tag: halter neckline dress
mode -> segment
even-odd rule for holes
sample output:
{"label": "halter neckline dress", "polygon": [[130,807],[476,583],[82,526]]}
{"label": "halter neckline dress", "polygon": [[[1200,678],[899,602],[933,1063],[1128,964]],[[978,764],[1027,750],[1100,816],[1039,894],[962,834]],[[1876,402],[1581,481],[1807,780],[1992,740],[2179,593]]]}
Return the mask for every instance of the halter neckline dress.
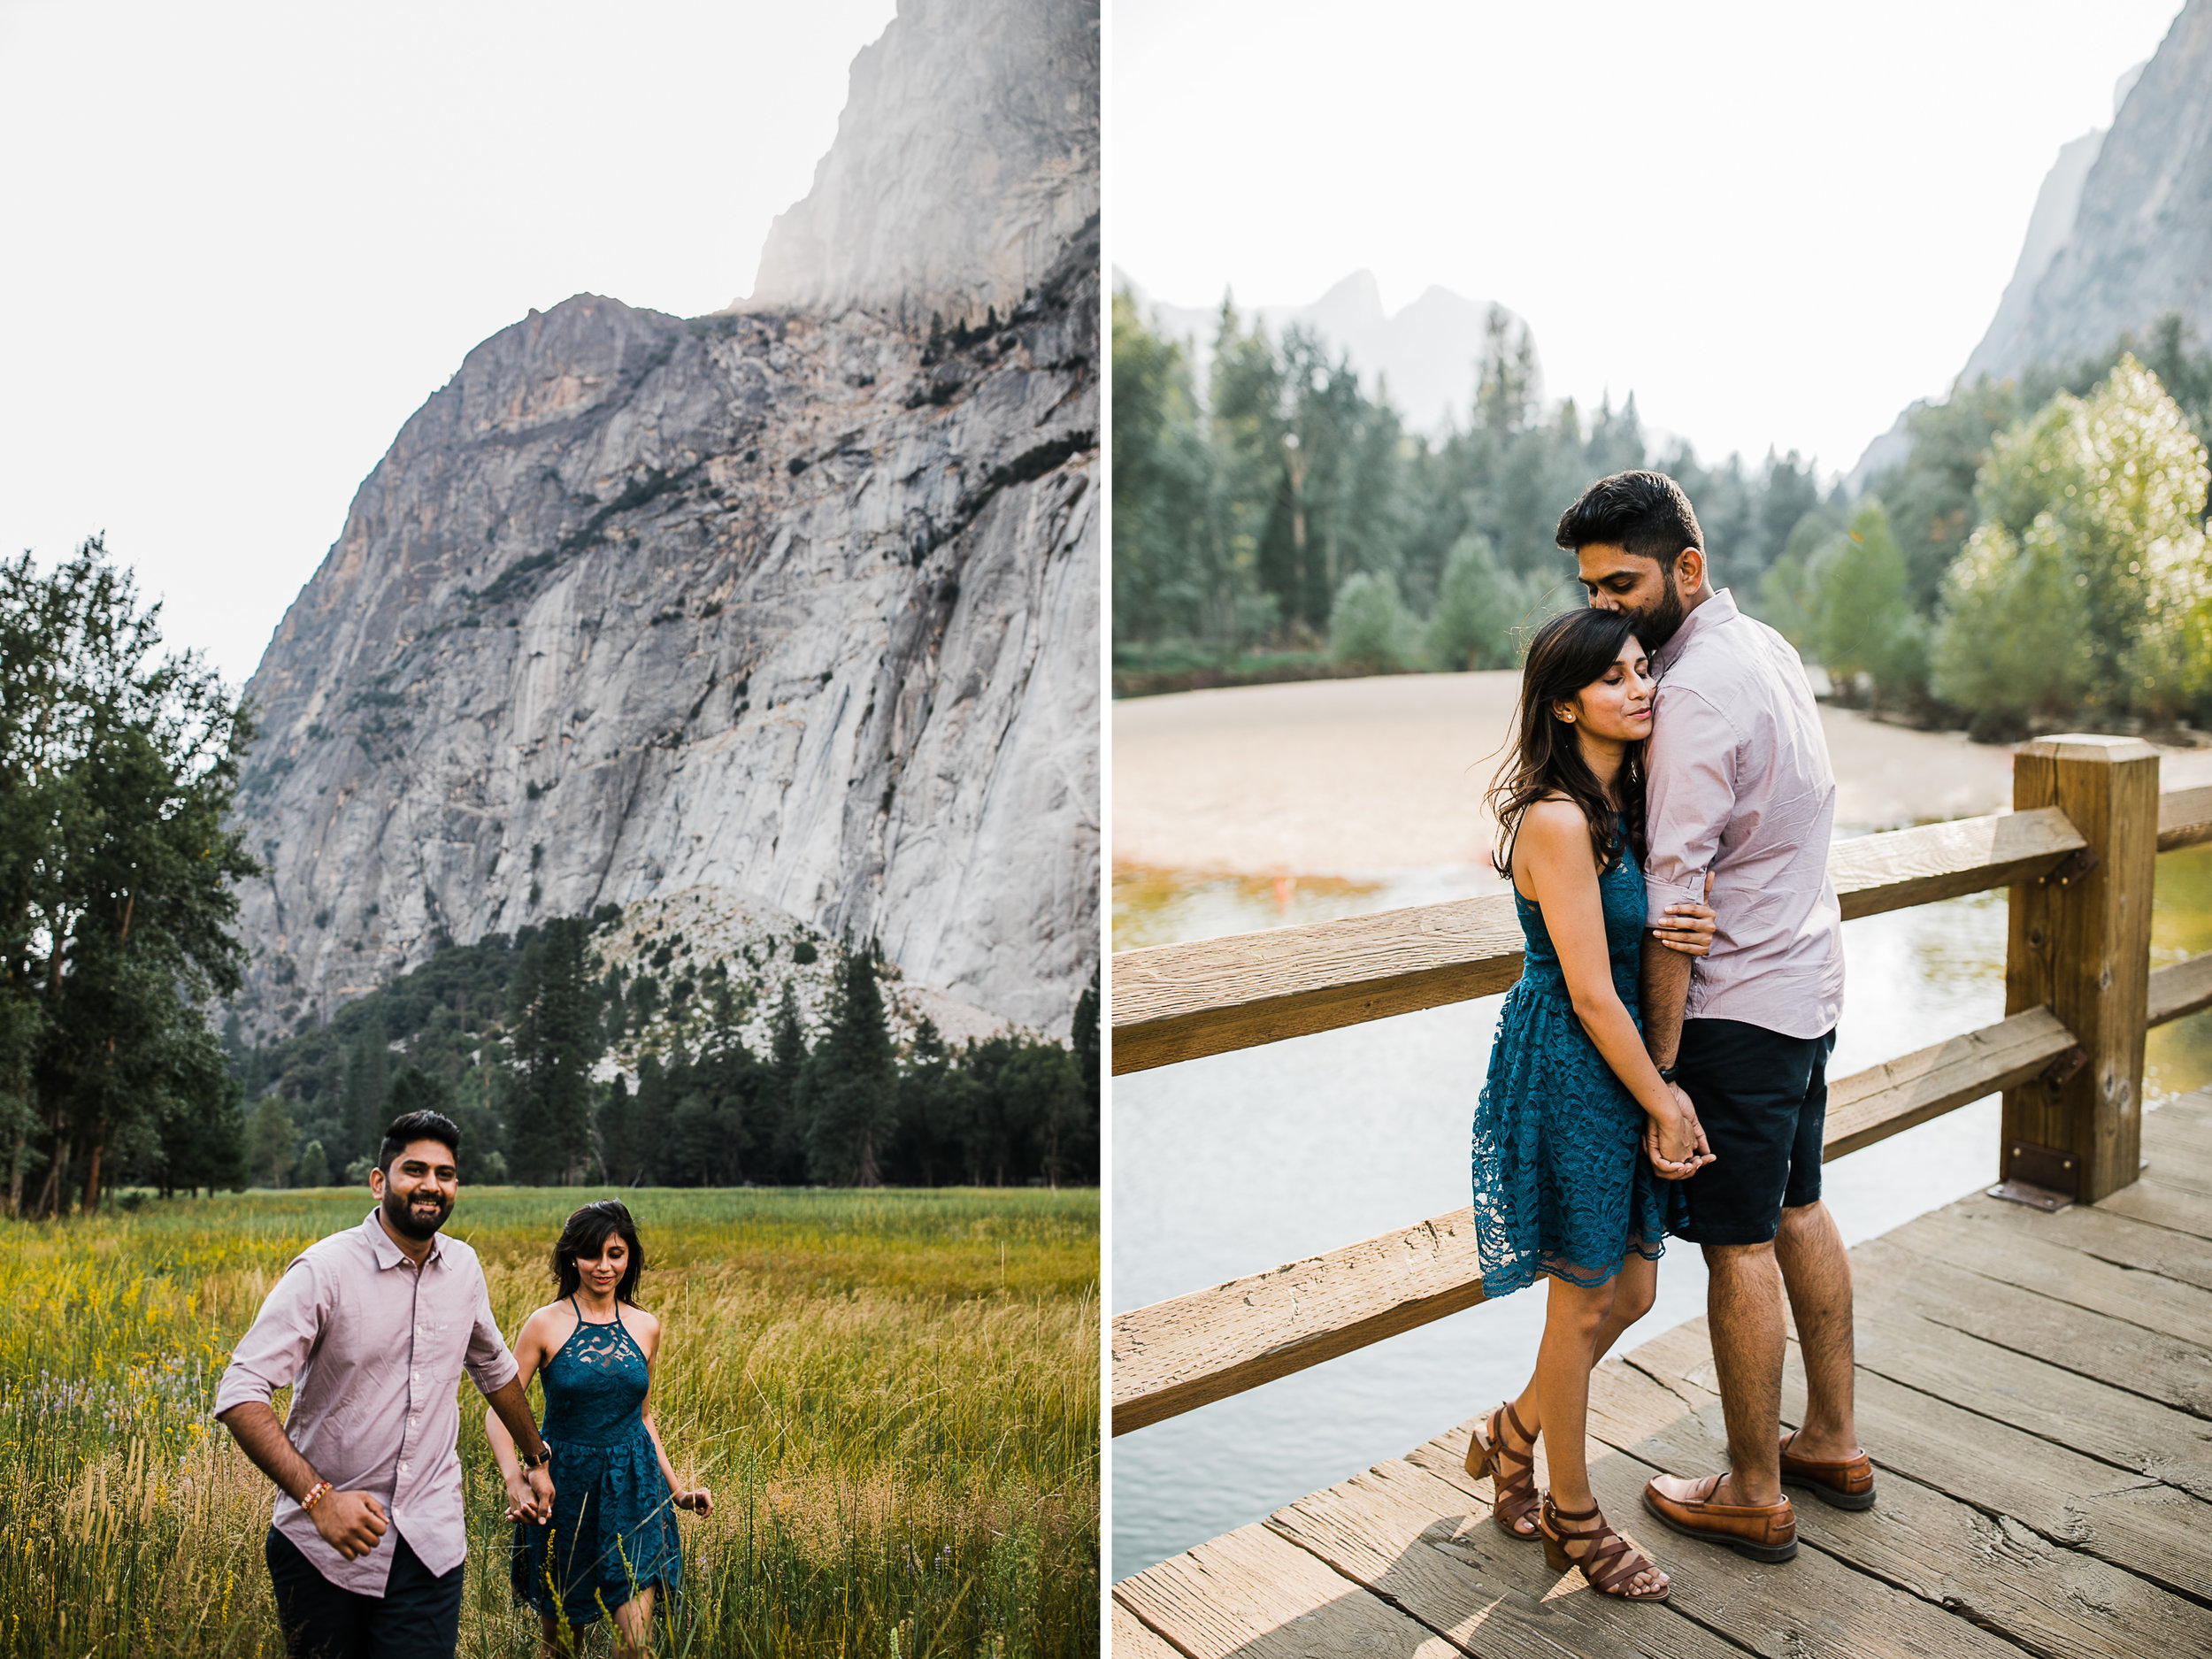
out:
{"label": "halter neckline dress", "polygon": [[654,1585],[673,1596],[680,1591],[681,1558],[672,1496],[641,1412],[650,1379],[646,1356],[622,1321],[618,1303],[612,1322],[588,1323],[571,1295],[578,1325],[541,1371],[546,1407],[542,1436],[550,1449],[555,1496],[549,1523],[517,1522],[511,1574],[517,1601],[578,1626],[594,1622]]}
{"label": "halter neckline dress", "polygon": [[[1641,1150],[1645,1115],[1581,1026],[1540,908],[1515,887],[1515,905],[1525,935],[1525,973],[1506,998],[1472,1127],[1472,1181],[1478,1248],[1487,1296],[1503,1295],[1549,1273],[1584,1288],[1601,1284],[1617,1272],[1631,1251],[1654,1261],[1661,1255],[1671,1202]],[[1616,990],[1640,1032],[1640,979],[1646,885],[1622,821],[1621,850],[1599,881],[1610,972]]]}

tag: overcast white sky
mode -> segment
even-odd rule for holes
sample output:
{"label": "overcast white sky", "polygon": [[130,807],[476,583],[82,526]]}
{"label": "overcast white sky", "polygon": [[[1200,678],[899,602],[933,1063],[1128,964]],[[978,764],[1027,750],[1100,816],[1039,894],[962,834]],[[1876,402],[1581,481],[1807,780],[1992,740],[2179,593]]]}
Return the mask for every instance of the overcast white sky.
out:
{"label": "overcast white sky", "polygon": [[581,290],[688,316],[749,293],[770,219],[803,195],[837,126],[851,58],[891,20],[895,0],[629,0],[618,6],[561,0],[379,0],[340,5],[286,0],[0,0],[0,312],[8,321],[0,415],[0,549],[55,559],[94,531],[161,596],[170,641],[203,648],[234,682],[250,674],[278,619],[337,536],[352,495],[404,421],[487,335]]}
{"label": "overcast white sky", "polygon": [[1509,306],[1531,322],[1553,396],[1636,393],[1646,420],[1691,439],[1704,457],[1795,448],[1842,472],[1913,397],[1942,395],[1993,316],[2021,245],[2039,184],[2063,142],[2109,120],[2115,81],[2157,49],[2180,0],[1854,0],[1850,4],[1371,0],[1356,7],[1299,0],[1114,0],[1108,219],[1110,258],[1155,298],[1179,304],[1216,303],[1227,284],[1248,303],[1306,303],[1363,265],[1376,272],[1386,311],[1396,311],[1432,284]]}

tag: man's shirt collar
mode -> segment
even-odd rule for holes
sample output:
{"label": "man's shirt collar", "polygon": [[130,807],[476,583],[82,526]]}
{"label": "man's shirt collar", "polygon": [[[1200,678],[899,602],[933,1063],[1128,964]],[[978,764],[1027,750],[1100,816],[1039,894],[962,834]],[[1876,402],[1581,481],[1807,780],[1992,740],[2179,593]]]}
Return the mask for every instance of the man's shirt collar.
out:
{"label": "man's shirt collar", "polygon": [[1720,626],[1740,615],[1730,589],[1723,588],[1689,612],[1670,640],[1653,655],[1654,673],[1663,674],[1678,658],[1693,638],[1701,632]]}
{"label": "man's shirt collar", "polygon": [[[363,1225],[376,1266],[380,1270],[395,1267],[408,1260],[406,1254],[389,1235],[380,1217],[380,1205],[372,1208]],[[441,1260],[442,1240],[442,1236],[434,1236],[424,1263],[425,1266]]]}

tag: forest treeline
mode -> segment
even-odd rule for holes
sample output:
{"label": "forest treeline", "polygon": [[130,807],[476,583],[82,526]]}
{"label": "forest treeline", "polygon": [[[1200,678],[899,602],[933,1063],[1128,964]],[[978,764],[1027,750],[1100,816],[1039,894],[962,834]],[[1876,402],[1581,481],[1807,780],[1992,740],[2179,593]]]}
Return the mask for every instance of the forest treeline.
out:
{"label": "forest treeline", "polygon": [[[759,991],[718,961],[662,986],[648,969],[592,971],[594,935],[619,923],[611,904],[592,918],[570,918],[455,947],[342,1009],[328,1023],[262,1048],[232,1044],[232,1063],[252,1104],[242,1130],[242,1171],[257,1186],[304,1186],[364,1178],[384,1123],[403,1110],[440,1110],[460,1126],[465,1180],[680,1186],[1095,1184],[1099,1175],[1098,999],[1094,985],[1078,1000],[1070,1043],[1004,1034],[952,1047],[926,1021],[901,1045],[881,992],[885,966],[872,948],[841,953],[826,1022],[810,1033],[787,980],[757,1053],[739,1031]],[[637,1053],[634,1078],[593,1079],[603,1056],[641,1034],[665,997],[693,1005],[695,1038]],[[782,947],[811,962],[815,948],[802,938]]]}
{"label": "forest treeline", "polygon": [[1644,437],[1632,394],[1621,408],[1540,403],[1532,337],[1494,308],[1467,419],[1440,437],[1406,432],[1386,392],[1370,396],[1348,359],[1298,327],[1275,340],[1224,304],[1202,389],[1182,345],[1155,332],[1125,291],[1114,302],[1114,648],[1117,675],[1132,687],[1199,667],[1257,669],[1295,657],[1302,672],[1508,667],[1533,623],[1582,597],[1553,534],[1558,515],[1590,480],[1628,467],[1652,465],[1678,479],[1697,508],[1719,583],[1829,669],[1839,692],[1901,716],[2002,739],[2058,722],[2212,719],[2212,589],[2206,573],[2204,434],[2212,428],[2212,365],[2176,317],[2081,362],[1961,388],[1909,416],[1904,455],[1854,501],[1839,484],[1824,493],[1797,453],[1706,467],[1686,443],[1655,452]]}
{"label": "forest treeline", "polygon": [[[809,1029],[788,979],[758,1053],[740,1034],[764,988],[748,979],[761,961],[686,964],[664,987],[650,962],[595,972],[595,932],[618,925],[618,907],[442,950],[409,973],[267,1047],[245,1045],[234,1018],[219,1037],[209,1017],[241,988],[247,953],[235,934],[237,883],[260,872],[229,817],[253,727],[246,707],[195,654],[164,650],[158,616],[96,538],[45,573],[27,555],[0,562],[0,1143],[7,1214],[51,1217],[90,1209],[121,1184],[175,1191],[364,1179],[386,1122],[409,1109],[446,1110],[463,1128],[462,1168],[470,1180],[684,1185],[1095,1183],[1099,1174],[1098,1005],[1095,981],[1076,1006],[1071,1044],[1007,1034],[953,1048],[926,1025],[902,1033],[887,1015],[880,981],[888,972],[872,947],[839,952],[826,1017]],[[616,1046],[638,1057],[635,1083],[594,1079]],[[811,964],[818,947],[802,934],[764,947]]]}

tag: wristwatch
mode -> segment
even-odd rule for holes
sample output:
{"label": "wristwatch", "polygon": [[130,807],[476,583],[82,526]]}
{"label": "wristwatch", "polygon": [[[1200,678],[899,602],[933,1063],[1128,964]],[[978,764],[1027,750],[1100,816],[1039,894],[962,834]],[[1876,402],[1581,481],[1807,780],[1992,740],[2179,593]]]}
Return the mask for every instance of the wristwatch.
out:
{"label": "wristwatch", "polygon": [[522,1468],[526,1471],[545,1466],[549,1462],[550,1455],[549,1448],[542,1446],[540,1452],[534,1455],[518,1451]]}
{"label": "wristwatch", "polygon": [[1658,1068],[1658,1074],[1663,1082],[1672,1084],[1676,1082],[1679,1066],[1678,1060],[1675,1064]]}

